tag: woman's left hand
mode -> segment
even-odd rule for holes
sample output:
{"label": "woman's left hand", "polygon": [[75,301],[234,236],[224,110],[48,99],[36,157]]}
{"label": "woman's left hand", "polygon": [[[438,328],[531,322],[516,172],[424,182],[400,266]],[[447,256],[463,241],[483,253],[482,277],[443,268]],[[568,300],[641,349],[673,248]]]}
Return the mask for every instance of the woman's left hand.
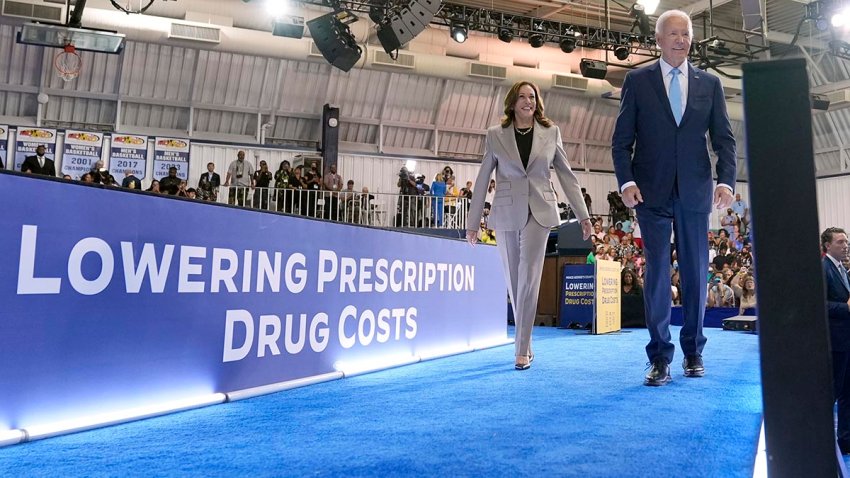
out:
{"label": "woman's left hand", "polygon": [[581,225],[583,236],[583,240],[588,240],[590,237],[592,233],[592,225],[590,219],[585,219],[581,221]]}

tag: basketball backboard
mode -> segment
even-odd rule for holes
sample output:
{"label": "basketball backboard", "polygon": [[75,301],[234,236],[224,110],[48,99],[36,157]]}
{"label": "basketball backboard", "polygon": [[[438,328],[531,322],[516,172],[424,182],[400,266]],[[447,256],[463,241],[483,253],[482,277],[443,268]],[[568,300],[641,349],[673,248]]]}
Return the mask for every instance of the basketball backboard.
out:
{"label": "basketball backboard", "polygon": [[74,46],[76,50],[98,52],[115,54],[120,53],[124,45],[125,35],[107,31],[68,27],[64,26],[36,23],[23,24],[17,38],[18,43],[37,45],[59,48],[63,48],[69,44]]}

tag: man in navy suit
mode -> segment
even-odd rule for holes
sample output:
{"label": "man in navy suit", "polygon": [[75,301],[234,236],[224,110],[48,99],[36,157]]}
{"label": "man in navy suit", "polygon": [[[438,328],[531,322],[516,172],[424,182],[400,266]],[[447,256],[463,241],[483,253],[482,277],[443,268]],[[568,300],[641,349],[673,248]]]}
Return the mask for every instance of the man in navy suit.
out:
{"label": "man in navy suit", "polygon": [[[663,54],[658,63],[627,73],[623,87],[620,109],[612,141],[612,153],[616,174],[625,206],[635,209],[640,222],[646,258],[645,289],[645,311],[650,340],[646,350],[651,366],[644,383],[651,386],[665,385],[671,381],[669,366],[675,353],[669,329],[671,310],[670,264],[670,237],[673,229],[680,273],[684,323],[680,335],[680,344],[685,356],[683,363],[686,378],[704,376],[702,352],[706,339],[702,332],[706,298],[706,273],[708,269],[708,224],[712,201],[718,209],[726,209],[733,201],[733,189],[736,178],[736,146],[728,119],[722,86],[717,78],[694,69],[687,61],[692,35],[692,24],[687,14],[673,9],[660,15],[656,25],[656,41]],[[710,134],[712,147],[718,158],[716,169],[718,181],[714,187],[705,135]]]}
{"label": "man in navy suit", "polygon": [[848,237],[843,229],[833,227],[825,230],[821,235],[821,245],[825,255],[822,261],[825,279],[828,317],[833,362],[834,392],[838,405],[837,442],[843,454],[850,454],[850,283],[847,271],[842,264],[848,253]]}

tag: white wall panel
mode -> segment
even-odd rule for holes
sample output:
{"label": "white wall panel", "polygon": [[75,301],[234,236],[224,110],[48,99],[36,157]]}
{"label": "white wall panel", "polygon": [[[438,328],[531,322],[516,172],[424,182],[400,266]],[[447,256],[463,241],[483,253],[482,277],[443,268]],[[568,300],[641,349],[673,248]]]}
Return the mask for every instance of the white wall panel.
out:
{"label": "white wall panel", "polygon": [[[850,176],[843,176],[841,177],[822,179],[818,180],[817,185],[818,217],[820,226],[818,231],[822,231],[828,227],[841,227],[846,229],[850,228]],[[789,223],[793,223],[793,218],[789,218]],[[817,238],[813,238],[812,241],[817,241]]]}

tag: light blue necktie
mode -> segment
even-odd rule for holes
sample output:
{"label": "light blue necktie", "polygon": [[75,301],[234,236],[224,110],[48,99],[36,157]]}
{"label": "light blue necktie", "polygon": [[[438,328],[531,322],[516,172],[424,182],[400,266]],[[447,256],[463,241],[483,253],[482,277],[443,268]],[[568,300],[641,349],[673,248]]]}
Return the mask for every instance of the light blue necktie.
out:
{"label": "light blue necktie", "polygon": [[681,72],[678,68],[674,68],[670,71],[672,76],[668,96],[672,112],[677,125],[679,125],[683,116],[682,107],[682,98],[680,82],[677,77]]}
{"label": "light blue necktie", "polygon": [[839,264],[838,269],[839,269],[839,273],[841,277],[843,285],[849,290],[850,290],[850,283],[848,283],[848,281],[847,270],[842,266],[844,265]]}

